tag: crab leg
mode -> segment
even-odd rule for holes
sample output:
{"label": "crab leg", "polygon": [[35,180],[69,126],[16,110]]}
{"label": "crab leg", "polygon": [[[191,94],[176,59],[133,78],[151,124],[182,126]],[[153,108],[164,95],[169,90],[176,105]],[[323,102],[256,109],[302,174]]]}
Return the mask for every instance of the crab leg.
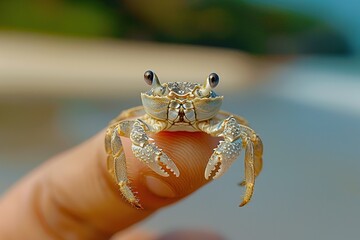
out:
{"label": "crab leg", "polygon": [[202,122],[198,124],[199,130],[203,131],[213,136],[219,137],[223,137],[224,141],[220,141],[209,160],[208,164],[205,170],[205,178],[208,179],[217,168],[217,172],[213,176],[214,179],[218,178],[226,172],[226,171],[237,158],[240,155],[241,149],[245,149],[245,158],[244,162],[245,166],[245,179],[242,184],[246,187],[244,196],[240,206],[244,206],[248,202],[249,202],[253,193],[255,178],[260,172],[262,164],[262,144],[260,139],[251,128],[245,125],[239,124],[236,118],[232,116],[230,116],[221,121],[211,120]]}
{"label": "crab leg", "polygon": [[138,200],[133,192],[130,187],[130,182],[127,176],[126,160],[120,137],[121,136],[129,137],[130,132],[134,121],[122,121],[113,125],[108,128],[106,133],[105,142],[106,150],[108,154],[108,158],[107,163],[109,172],[117,183],[122,194],[128,202],[132,204],[135,208],[142,208]]}
{"label": "crab leg", "polygon": [[[263,153],[263,145],[261,140],[257,135],[255,139],[255,140],[252,141],[254,146],[253,145],[254,157],[254,174],[256,178],[260,173],[262,169],[263,163],[262,155]],[[244,179],[239,185],[241,186],[245,186],[246,182]]]}
{"label": "crab leg", "polygon": [[[255,139],[251,140],[254,144],[254,165],[255,177],[257,177],[260,173],[262,169],[263,161],[262,157],[263,153],[263,145],[261,139],[256,134]],[[248,127],[248,122],[242,117],[235,115],[231,115],[233,114],[224,111],[220,111],[217,116],[219,118],[226,118],[230,116],[233,116],[240,125],[247,126],[249,130],[248,131],[251,135],[254,131]],[[245,180],[240,183],[241,186],[245,186]]]}
{"label": "crab leg", "polygon": [[245,204],[249,202],[252,196],[254,188],[255,178],[254,159],[253,144],[249,138],[246,140],[245,147],[245,158],[244,162],[245,166],[245,179],[244,181],[245,191],[242,202],[239,206],[241,207],[245,205]]}
{"label": "crab leg", "polygon": [[126,160],[120,137],[121,136],[130,137],[132,144],[132,150],[136,158],[146,164],[147,166],[160,175],[166,177],[170,175],[162,168],[165,167],[176,176],[179,176],[179,170],[175,164],[162,150],[157,147],[155,143],[150,143],[146,132],[151,132],[155,133],[163,130],[167,126],[162,122],[151,122],[151,127],[142,120],[138,119],[136,120],[126,120],[114,123],[107,129],[105,140],[105,144],[108,155],[107,163],[109,172],[117,183],[122,194],[128,202],[137,208],[142,208],[141,204],[130,187],[130,182],[127,176]]}

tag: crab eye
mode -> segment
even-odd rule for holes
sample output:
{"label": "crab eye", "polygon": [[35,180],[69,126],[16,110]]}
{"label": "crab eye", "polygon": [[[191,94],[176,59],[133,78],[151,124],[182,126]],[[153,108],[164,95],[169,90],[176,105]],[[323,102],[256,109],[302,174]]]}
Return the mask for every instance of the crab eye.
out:
{"label": "crab eye", "polygon": [[151,70],[149,70],[144,73],[144,78],[145,82],[149,85],[152,85],[154,74]]}
{"label": "crab eye", "polygon": [[218,85],[219,81],[219,76],[215,73],[211,73],[208,78],[209,82],[211,88],[214,88]]}

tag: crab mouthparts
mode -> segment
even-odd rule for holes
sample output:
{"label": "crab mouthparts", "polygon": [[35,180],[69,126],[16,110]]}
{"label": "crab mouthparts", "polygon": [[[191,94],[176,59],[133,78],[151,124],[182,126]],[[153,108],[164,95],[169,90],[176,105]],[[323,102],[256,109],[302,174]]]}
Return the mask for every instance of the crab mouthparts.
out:
{"label": "crab mouthparts", "polygon": [[194,94],[192,92],[188,92],[183,94],[181,94],[171,91],[168,96],[171,98],[175,98],[174,99],[178,98],[185,99],[194,98]]}

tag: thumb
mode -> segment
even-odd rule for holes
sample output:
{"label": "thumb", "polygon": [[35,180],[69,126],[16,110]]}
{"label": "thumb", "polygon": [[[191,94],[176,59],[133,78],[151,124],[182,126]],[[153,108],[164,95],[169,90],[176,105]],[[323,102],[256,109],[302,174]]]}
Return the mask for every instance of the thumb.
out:
{"label": "thumb", "polygon": [[[153,136],[155,141],[177,165],[180,171],[180,177],[171,176],[166,178],[159,176],[133,156],[129,139],[123,139],[123,144],[127,161],[127,170],[131,185],[137,192],[144,210],[138,210],[132,207],[122,196],[106,167],[106,155],[104,147],[104,132],[100,132],[96,136],[75,148],[55,157],[35,170],[16,185],[0,200],[0,239],[107,239],[115,233],[147,217],[160,208],[175,202],[186,196],[205,184],[204,171],[207,162],[218,140],[200,132],[163,132]],[[17,231],[20,221],[22,225],[22,231]]]}

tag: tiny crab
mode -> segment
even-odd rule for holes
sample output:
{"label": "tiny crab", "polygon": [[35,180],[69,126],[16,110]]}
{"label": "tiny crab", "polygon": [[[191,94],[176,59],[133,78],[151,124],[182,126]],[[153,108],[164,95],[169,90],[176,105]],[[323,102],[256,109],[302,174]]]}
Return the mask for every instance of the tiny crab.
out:
{"label": "tiny crab", "polygon": [[150,90],[141,94],[142,106],[129,109],[110,122],[105,138],[105,146],[108,157],[108,170],[118,185],[122,194],[128,202],[137,208],[142,208],[140,201],[130,187],[130,182],[127,176],[126,160],[121,141],[121,136],[130,138],[132,143],[132,151],[136,158],[145,164],[155,172],[164,177],[168,177],[169,173],[179,177],[180,173],[176,165],[149,137],[149,133],[155,134],[161,131],[201,131],[216,137],[221,137],[222,139],[214,150],[205,168],[204,177],[216,179],[223,175],[240,154],[243,148],[245,152],[245,179],[239,184],[245,187],[245,192],[240,206],[243,206],[249,202],[253,194],[255,179],[259,174],[262,168],[262,162],[263,146],[260,138],[248,125],[246,120],[241,117],[220,110],[223,97],[216,94],[213,90],[219,83],[219,76],[215,73],[210,74],[203,85],[189,82],[172,82],[161,84],[156,74],[151,71],[146,71],[144,75],[145,82],[152,86]]}

